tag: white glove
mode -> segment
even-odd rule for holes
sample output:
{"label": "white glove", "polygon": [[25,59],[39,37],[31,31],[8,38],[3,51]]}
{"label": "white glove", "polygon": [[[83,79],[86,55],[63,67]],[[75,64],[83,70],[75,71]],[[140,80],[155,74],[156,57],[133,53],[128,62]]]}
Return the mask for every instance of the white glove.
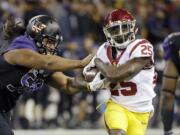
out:
{"label": "white glove", "polygon": [[105,78],[101,79],[101,74],[99,71],[94,78],[93,81],[92,80],[89,84],[88,82],[89,86],[89,89],[92,91],[100,90],[105,89],[109,86],[110,82],[106,80],[108,79]]}

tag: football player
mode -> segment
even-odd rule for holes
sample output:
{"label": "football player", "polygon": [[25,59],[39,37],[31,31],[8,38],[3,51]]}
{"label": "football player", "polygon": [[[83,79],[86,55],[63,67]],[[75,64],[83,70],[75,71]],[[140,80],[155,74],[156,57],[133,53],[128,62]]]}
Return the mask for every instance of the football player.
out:
{"label": "football player", "polygon": [[164,135],[173,135],[172,128],[174,112],[174,109],[175,93],[177,81],[179,77],[180,69],[180,62],[179,64],[180,58],[180,32],[176,32],[178,33],[173,33],[168,36],[164,41],[163,45],[164,51],[164,58],[166,62],[165,68],[163,74],[162,90],[160,104],[161,102],[161,115],[164,128]]}
{"label": "football player", "polygon": [[[107,128],[109,135],[144,135],[145,133],[150,116],[153,111],[152,99],[155,97],[154,88],[156,75],[154,67],[154,58],[153,47],[150,42],[145,39],[138,39],[135,37],[136,31],[136,21],[134,17],[127,10],[123,9],[116,9],[111,12],[106,16],[103,29],[105,35],[108,41],[101,45],[92,61],[85,67],[83,72],[86,77],[90,74],[91,68],[95,68],[99,71],[96,75],[94,79],[99,80],[103,80],[103,82],[96,81],[100,86],[110,89],[111,96],[107,104],[104,115],[105,124]],[[110,83],[108,88],[106,84]]]}
{"label": "football player", "polygon": [[[17,101],[21,95],[25,92],[33,92],[39,90],[46,83],[60,90],[63,90],[68,93],[74,93],[78,92],[81,88],[86,89],[88,85],[92,85],[92,83],[88,83],[82,80],[77,79],[66,76],[61,71],[69,70],[76,68],[82,68],[87,65],[93,56],[91,54],[82,60],[72,60],[63,58],[55,55],[56,54],[59,43],[62,39],[60,27],[54,18],[44,15],[40,15],[34,17],[30,20],[26,30],[26,34],[21,36],[16,37],[13,41],[10,37],[12,41],[8,48],[4,50],[0,56],[0,135],[13,135],[9,122],[10,122],[9,112],[14,108]],[[8,30],[6,30],[7,33],[13,33]]]}

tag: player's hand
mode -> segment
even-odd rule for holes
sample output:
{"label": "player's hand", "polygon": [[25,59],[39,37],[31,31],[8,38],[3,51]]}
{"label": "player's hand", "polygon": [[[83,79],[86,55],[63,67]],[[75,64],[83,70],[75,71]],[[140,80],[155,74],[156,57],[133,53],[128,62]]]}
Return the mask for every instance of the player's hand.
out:
{"label": "player's hand", "polygon": [[106,81],[108,80],[102,76],[100,72],[99,71],[95,77],[92,82],[89,83],[89,87],[90,91],[95,91],[105,89],[109,86],[110,82]]}
{"label": "player's hand", "polygon": [[81,61],[81,66],[82,68],[86,66],[91,60],[94,56],[94,54],[90,54],[82,60]]}

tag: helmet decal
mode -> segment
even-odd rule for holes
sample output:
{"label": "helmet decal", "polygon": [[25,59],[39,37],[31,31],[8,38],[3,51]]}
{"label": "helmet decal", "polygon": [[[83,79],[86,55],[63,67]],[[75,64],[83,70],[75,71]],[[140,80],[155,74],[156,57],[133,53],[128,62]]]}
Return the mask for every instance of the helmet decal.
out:
{"label": "helmet decal", "polygon": [[32,31],[37,32],[37,33],[41,31],[43,29],[47,27],[46,25],[42,24],[38,25],[39,26],[33,25],[32,27]]}

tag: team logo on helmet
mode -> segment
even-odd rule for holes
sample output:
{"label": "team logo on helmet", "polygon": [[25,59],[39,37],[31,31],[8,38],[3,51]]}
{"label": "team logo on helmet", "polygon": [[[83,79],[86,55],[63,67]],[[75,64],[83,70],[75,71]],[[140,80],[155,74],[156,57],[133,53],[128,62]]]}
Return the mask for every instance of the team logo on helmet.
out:
{"label": "team logo on helmet", "polygon": [[37,33],[41,31],[42,30],[47,27],[45,24],[41,24],[37,26],[35,25],[32,26],[32,31],[37,32]]}

